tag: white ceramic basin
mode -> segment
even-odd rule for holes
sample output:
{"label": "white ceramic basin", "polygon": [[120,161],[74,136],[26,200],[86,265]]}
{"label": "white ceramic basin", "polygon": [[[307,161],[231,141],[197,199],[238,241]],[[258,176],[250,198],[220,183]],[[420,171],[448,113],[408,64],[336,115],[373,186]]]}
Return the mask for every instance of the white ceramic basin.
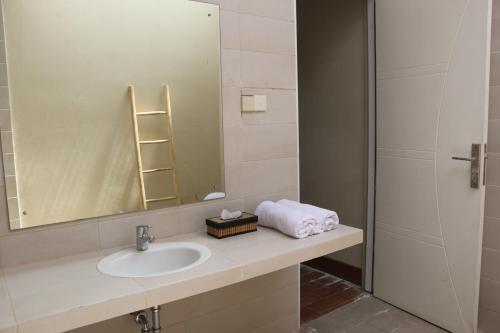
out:
{"label": "white ceramic basin", "polygon": [[203,263],[210,257],[211,252],[207,247],[193,243],[171,242],[173,243],[152,243],[147,251],[141,252],[134,249],[128,249],[114,253],[102,259],[98,264],[98,270],[105,274],[118,277],[152,277],[170,274],[190,269]]}

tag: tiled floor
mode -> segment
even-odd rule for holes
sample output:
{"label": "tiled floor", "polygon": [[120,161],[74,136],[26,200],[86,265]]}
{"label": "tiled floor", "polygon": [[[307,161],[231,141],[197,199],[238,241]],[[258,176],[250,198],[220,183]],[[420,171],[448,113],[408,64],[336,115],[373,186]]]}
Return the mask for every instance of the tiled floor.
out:
{"label": "tiled floor", "polygon": [[302,325],[301,333],[445,333],[447,332],[396,308],[369,295],[364,296],[352,303],[336,310],[317,319]]}
{"label": "tiled floor", "polygon": [[301,333],[445,333],[447,332],[371,296],[361,291],[359,287],[330,275],[325,274],[306,267],[301,267],[301,318],[302,326]]}
{"label": "tiled floor", "polygon": [[301,265],[301,323],[308,322],[354,301],[363,295],[362,289],[358,286],[346,281],[303,265]]}

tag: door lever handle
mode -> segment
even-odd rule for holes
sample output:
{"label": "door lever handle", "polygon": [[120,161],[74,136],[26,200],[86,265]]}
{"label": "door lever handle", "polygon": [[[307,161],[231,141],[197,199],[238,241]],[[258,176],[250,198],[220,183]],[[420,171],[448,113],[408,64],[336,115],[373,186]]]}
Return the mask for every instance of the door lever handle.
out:
{"label": "door lever handle", "polygon": [[481,152],[482,144],[472,144],[471,155],[470,157],[452,157],[452,160],[471,162],[470,175],[470,184],[471,188],[476,188],[476,189],[480,188],[481,168]]}
{"label": "door lever handle", "polygon": [[478,160],[477,159],[476,157],[469,158],[461,157],[452,157],[453,160],[464,161],[470,162],[474,162]]}

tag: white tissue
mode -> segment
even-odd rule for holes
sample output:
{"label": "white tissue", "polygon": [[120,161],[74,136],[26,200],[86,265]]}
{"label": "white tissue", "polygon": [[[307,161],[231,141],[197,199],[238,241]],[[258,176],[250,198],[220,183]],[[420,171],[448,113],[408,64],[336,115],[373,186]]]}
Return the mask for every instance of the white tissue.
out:
{"label": "white tissue", "polygon": [[223,210],[222,211],[220,217],[224,220],[226,220],[238,218],[242,216],[242,212],[241,211],[237,211],[231,212],[225,209]]}

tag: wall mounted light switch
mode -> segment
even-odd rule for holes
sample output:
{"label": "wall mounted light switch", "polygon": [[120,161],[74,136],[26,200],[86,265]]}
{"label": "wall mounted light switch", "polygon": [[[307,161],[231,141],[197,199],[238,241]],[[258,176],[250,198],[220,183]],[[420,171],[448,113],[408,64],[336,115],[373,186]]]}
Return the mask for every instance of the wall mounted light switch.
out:
{"label": "wall mounted light switch", "polygon": [[265,95],[242,95],[242,112],[263,112],[267,111],[267,96]]}

